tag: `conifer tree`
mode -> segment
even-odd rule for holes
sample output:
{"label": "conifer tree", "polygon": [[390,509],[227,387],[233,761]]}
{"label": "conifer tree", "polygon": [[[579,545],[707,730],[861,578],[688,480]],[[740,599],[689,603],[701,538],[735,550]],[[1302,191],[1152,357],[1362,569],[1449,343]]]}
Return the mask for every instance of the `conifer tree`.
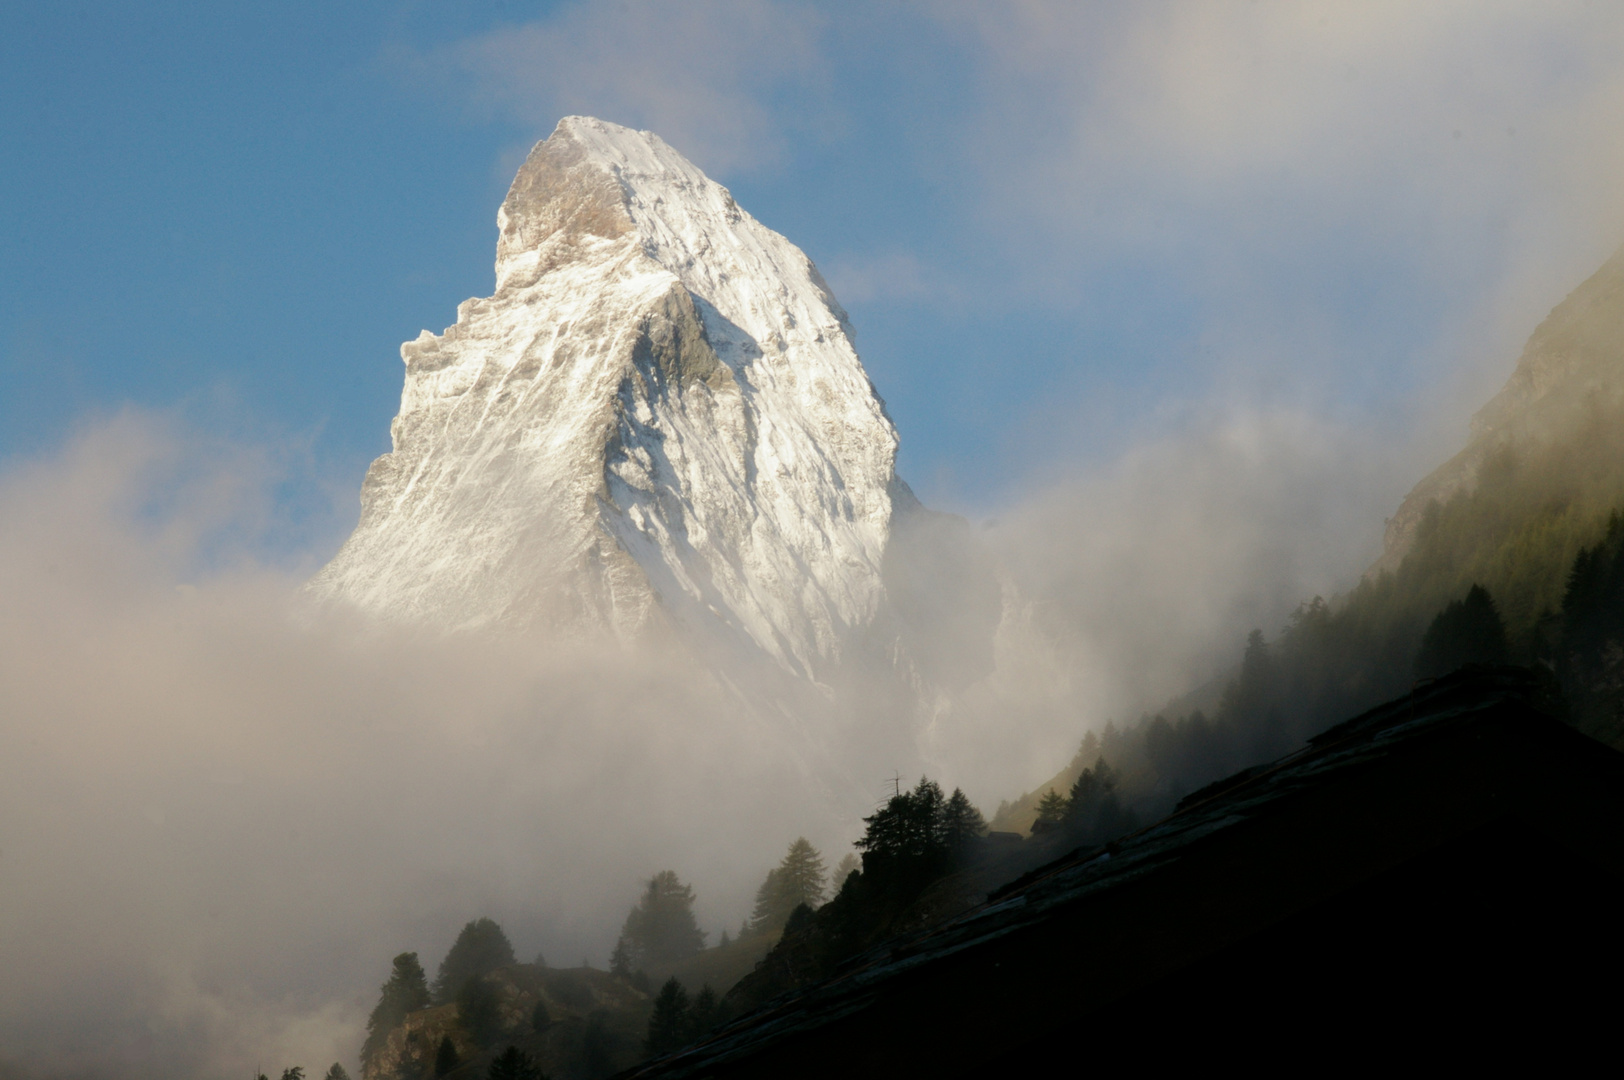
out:
{"label": "conifer tree", "polygon": [[986,823],[981,813],[961,790],[956,788],[944,807],[944,834],[948,845],[956,850],[962,848],[973,840],[986,834]]}
{"label": "conifer tree", "polygon": [[493,1059],[487,1073],[487,1080],[543,1080],[542,1072],[530,1056],[515,1046],[509,1045],[504,1052]]}
{"label": "conifer tree", "polygon": [[864,836],[855,846],[865,852],[864,865],[866,870],[871,854],[881,859],[917,857],[928,855],[945,848],[944,827],[945,800],[938,785],[923,776],[915,789],[894,795],[879,812],[863,819],[867,827]]}
{"label": "conifer tree", "polygon": [[552,1024],[550,1013],[544,1001],[538,1001],[532,1012],[531,1023],[534,1030],[538,1032],[545,1032]]}
{"label": "conifer tree", "polygon": [[705,933],[698,928],[693,912],[694,895],[691,887],[681,882],[674,871],[666,870],[655,874],[648,882],[638,904],[628,913],[617,947],[625,944],[624,965],[633,971],[671,962],[693,955],[704,948]]}
{"label": "conifer tree", "polygon": [[349,1075],[341,1063],[334,1062],[330,1067],[323,1080],[350,1080]]}
{"label": "conifer tree", "polygon": [[1575,632],[1594,629],[1593,623],[1613,623],[1606,629],[1613,630],[1624,613],[1624,547],[1624,516],[1616,511],[1610,517],[1606,536],[1595,547],[1583,549],[1577,555],[1568,576],[1562,607],[1565,633],[1571,638]]}
{"label": "conifer tree", "polygon": [[803,904],[814,909],[821,904],[825,895],[825,867],[821,856],[804,837],[793,842],[781,864],[769,872],[758,892],[749,925],[751,933],[765,933],[781,930],[792,911]]}
{"label": "conifer tree", "polygon": [[1101,755],[1092,768],[1085,768],[1073,785],[1067,804],[1063,823],[1072,837],[1083,842],[1098,843],[1121,835],[1136,827],[1135,816],[1122,805],[1116,792],[1119,782],[1119,773]]}
{"label": "conifer tree", "polygon": [[779,881],[779,869],[771,868],[757,891],[751,915],[746,924],[749,934],[758,934],[781,929],[788,912],[779,911],[781,906],[780,895],[782,891]]}
{"label": "conifer tree", "polygon": [[302,1067],[295,1066],[284,1070],[281,1075],[281,1080],[304,1080],[304,1071]]}
{"label": "conifer tree", "polygon": [[517,962],[509,940],[498,924],[486,916],[466,924],[439,968],[434,989],[435,1001],[444,1003],[453,1000],[469,980]]}
{"label": "conifer tree", "polygon": [[476,1045],[487,1045],[501,1032],[500,993],[490,979],[482,976],[473,976],[464,983],[456,998],[459,1023]]}
{"label": "conifer tree", "polygon": [[649,1054],[662,1054],[682,1045],[688,1041],[691,1023],[691,1009],[687,991],[674,976],[664,984],[655,1000],[653,1011],[650,1016],[646,1046]]}
{"label": "conifer tree", "polygon": [[690,1040],[704,1035],[717,1025],[721,1018],[721,1007],[717,995],[707,982],[694,997],[692,1001],[689,1027],[690,1031]]}
{"label": "conifer tree", "polygon": [[444,1077],[460,1064],[460,1057],[450,1036],[444,1035],[438,1048],[433,1066],[435,1078]]}
{"label": "conifer tree", "polygon": [[1497,607],[1487,590],[1480,585],[1473,585],[1464,599],[1452,602],[1437,615],[1426,631],[1415,661],[1416,678],[1430,678],[1446,674],[1464,665],[1476,663],[1491,664],[1505,662],[1509,650],[1505,628]]}
{"label": "conifer tree", "polygon": [[1276,707],[1277,695],[1276,664],[1261,630],[1255,629],[1249,633],[1239,675],[1226,687],[1220,706],[1219,719],[1232,723],[1261,721]]}
{"label": "conifer tree", "polygon": [[863,854],[862,868],[865,882],[872,878],[881,889],[902,888],[905,892],[945,872],[952,858],[946,838],[945,810],[946,801],[938,784],[923,777],[915,789],[893,795],[881,810],[864,819],[866,826],[865,835],[855,845]]}
{"label": "conifer tree", "polygon": [[1047,824],[1057,824],[1065,817],[1068,806],[1068,802],[1066,798],[1060,795],[1051,788],[1040,801],[1038,807],[1037,821]]}
{"label": "conifer tree", "polygon": [[1066,806],[1066,817],[1068,821],[1075,821],[1091,816],[1097,809],[1103,799],[1114,791],[1118,782],[1118,775],[1101,755],[1092,768],[1083,769],[1072,786]]}
{"label": "conifer tree", "polygon": [[608,1010],[596,1009],[589,1014],[581,1043],[583,1071],[587,1077],[606,1076],[615,1071],[612,1063],[616,1039],[608,1025]]}
{"label": "conifer tree", "polygon": [[1624,642],[1624,517],[1614,512],[1602,543],[1578,553],[1568,578],[1562,606],[1562,637],[1556,665],[1582,731],[1618,713],[1612,700],[1616,692],[1616,669],[1619,643]]}
{"label": "conifer tree", "polygon": [[788,896],[793,897],[798,905],[803,903],[815,909],[824,900],[826,868],[822,856],[804,837],[799,837],[791,844],[779,868],[782,886]]}
{"label": "conifer tree", "polygon": [[408,1013],[427,1007],[431,1003],[425,974],[415,952],[406,952],[394,957],[390,979],[380,988],[380,1000],[367,1021],[367,1035],[361,1054],[363,1065],[369,1064],[372,1058],[383,1046],[390,1032],[402,1023]]}
{"label": "conifer tree", "polygon": [[633,972],[631,957],[631,945],[624,932],[612,951],[609,963],[609,970],[611,974],[624,978],[630,978]]}

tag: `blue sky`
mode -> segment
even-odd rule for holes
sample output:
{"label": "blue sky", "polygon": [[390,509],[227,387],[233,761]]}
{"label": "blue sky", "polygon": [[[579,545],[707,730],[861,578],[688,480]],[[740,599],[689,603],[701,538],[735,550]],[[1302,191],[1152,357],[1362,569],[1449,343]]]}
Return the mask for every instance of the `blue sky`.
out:
{"label": "blue sky", "polygon": [[[694,3],[14,3],[0,18],[0,459],[45,453],[82,422],[129,404],[171,411],[220,434],[295,448],[308,464],[298,484],[354,491],[367,460],[384,449],[400,386],[398,343],[453,321],[456,303],[491,289],[495,209],[523,152],[564,114],[583,111],[659,132],[820,263],[856,321],[859,348],[903,435],[901,470],[934,503],[986,512],[1060,473],[1097,466],[1214,411],[1289,409],[1437,448],[1460,436],[1462,420],[1504,375],[1534,321],[1624,239],[1621,17],[1579,5],[1207,5]],[[311,496],[284,491],[290,516]]]}

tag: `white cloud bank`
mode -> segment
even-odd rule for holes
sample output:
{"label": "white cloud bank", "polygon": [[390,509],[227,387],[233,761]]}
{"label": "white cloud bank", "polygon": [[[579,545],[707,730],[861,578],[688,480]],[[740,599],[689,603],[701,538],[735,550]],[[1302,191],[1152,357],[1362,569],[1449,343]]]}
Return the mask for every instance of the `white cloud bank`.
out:
{"label": "white cloud bank", "polygon": [[984,536],[1002,552],[1035,611],[1031,624],[1005,641],[1002,673],[973,692],[962,709],[919,731],[876,690],[832,711],[813,694],[754,709],[680,655],[604,642],[450,636],[317,622],[297,603],[297,578],[258,567],[248,556],[273,477],[261,452],[200,441],[169,422],[133,412],[87,429],[57,454],[0,472],[0,905],[8,932],[0,937],[0,1058],[49,1076],[200,1078],[297,1063],[312,1069],[352,1058],[390,956],[413,948],[431,969],[464,921],[487,913],[506,926],[523,956],[542,951],[557,964],[604,957],[642,876],[669,866],[696,885],[702,924],[713,933],[742,919],[759,877],[800,834],[837,859],[893,770],[930,772],[991,808],[1059,767],[1085,730],[1147,695],[1177,691],[1212,668],[1229,629],[1275,615],[1356,551],[1348,506],[1327,500],[1321,482],[1344,445],[1311,421],[1212,422],[1193,440],[1144,447],[1108,470],[1046,487]]}
{"label": "white cloud bank", "polygon": [[[1205,330],[1286,347],[1272,376],[1318,389],[1361,386],[1361,368],[1403,395],[1470,366],[1474,403],[1502,378],[1534,321],[1624,241],[1624,146],[1615,133],[1624,108],[1624,10],[1606,4],[1152,3],[1118,7],[1031,1],[928,9],[968,45],[975,91],[953,154],[968,157],[977,178],[965,207],[1015,255],[1014,289],[1072,304],[1079,283],[1117,266],[1147,268],[1204,296]],[[1408,341],[1383,335],[1383,322],[1408,328]],[[1399,355],[1360,355],[1373,344]]]}
{"label": "white cloud bank", "polygon": [[818,34],[826,19],[812,7],[737,0],[701,0],[682,4],[627,2],[567,5],[553,17],[492,31],[415,60],[413,65],[454,80],[472,102],[510,115],[544,135],[562,115],[585,114],[656,132],[719,175],[777,165],[786,146],[785,114],[804,114],[807,98],[817,99],[825,67]]}
{"label": "white cloud bank", "polygon": [[[442,637],[312,623],[296,602],[296,581],[219,552],[220,538],[251,533],[263,483],[254,454],[200,443],[153,418],[131,413],[87,430],[57,456],[0,474],[0,897],[7,932],[0,936],[0,1061],[93,1077],[212,1077],[295,1063],[353,1062],[363,1019],[396,951],[419,949],[430,970],[465,920],[487,913],[503,923],[527,957],[540,949],[561,964],[604,957],[641,877],[669,865],[697,885],[702,922],[713,934],[742,918],[759,875],[798,834],[835,849],[869,801],[827,770],[811,776],[795,730],[769,726],[681,657],[589,641],[551,642]],[[197,573],[200,553],[226,571]]]}

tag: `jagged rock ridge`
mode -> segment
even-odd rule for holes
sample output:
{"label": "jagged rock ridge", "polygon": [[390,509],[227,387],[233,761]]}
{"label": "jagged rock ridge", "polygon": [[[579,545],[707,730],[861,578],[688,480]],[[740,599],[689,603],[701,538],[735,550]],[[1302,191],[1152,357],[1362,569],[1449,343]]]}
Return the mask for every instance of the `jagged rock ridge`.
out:
{"label": "jagged rock ridge", "polygon": [[656,136],[590,118],[570,117],[528,155],[500,209],[495,293],[460,304],[456,325],[401,346],[407,374],[391,452],[375,460],[364,481],[360,523],[338,554],[309,584],[313,594],[389,616],[429,620],[445,626],[596,626],[626,635],[671,622],[751,643],[794,671],[816,675],[874,620],[884,601],[881,568],[897,499],[910,502],[894,471],[897,435],[853,348],[848,318],[805,253],[743,211],[728,193]]}

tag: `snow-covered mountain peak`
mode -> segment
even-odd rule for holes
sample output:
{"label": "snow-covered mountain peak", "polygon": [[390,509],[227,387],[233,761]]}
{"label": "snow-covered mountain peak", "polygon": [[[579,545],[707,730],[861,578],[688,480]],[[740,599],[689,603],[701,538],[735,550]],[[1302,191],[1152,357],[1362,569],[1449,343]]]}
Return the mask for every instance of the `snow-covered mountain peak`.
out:
{"label": "snow-covered mountain peak", "polygon": [[847,316],[805,254],[785,238],[762,225],[737,205],[728,189],[715,182],[656,135],[588,117],[566,117],[548,140],[538,144],[518,173],[499,212],[498,287],[524,287],[566,259],[591,256],[605,244],[634,233],[645,254],[752,334],[770,339],[788,314],[791,328],[805,321],[816,327],[833,319],[843,334],[851,336]]}
{"label": "snow-covered mountain peak", "polygon": [[791,669],[813,675],[839,659],[850,640],[873,621],[885,597],[880,570],[892,523],[896,434],[851,344],[846,316],[803,251],[741,210],[728,192],[656,136],[585,117],[570,117],[530,153],[498,212],[497,291],[459,306],[457,325],[403,345],[406,379],[391,452],[374,463],[363,486],[361,523],[339,554],[311,583],[314,593],[381,612],[453,625],[604,625],[625,633],[670,622],[757,647]]}

